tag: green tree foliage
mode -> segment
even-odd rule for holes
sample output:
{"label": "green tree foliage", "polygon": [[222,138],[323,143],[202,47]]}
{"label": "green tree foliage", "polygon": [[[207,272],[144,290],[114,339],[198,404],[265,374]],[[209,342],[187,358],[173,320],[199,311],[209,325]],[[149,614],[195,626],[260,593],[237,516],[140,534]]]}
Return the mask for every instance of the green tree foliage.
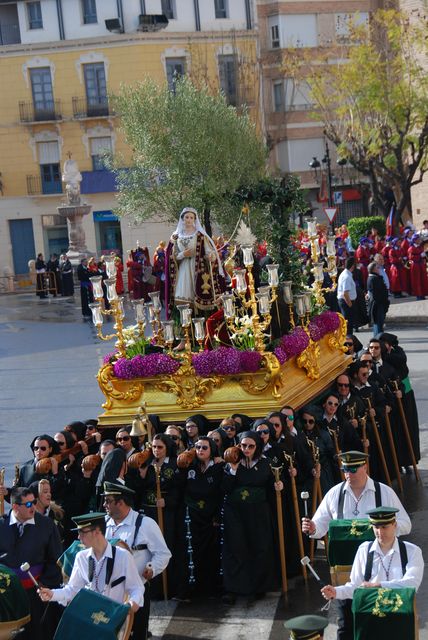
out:
{"label": "green tree foliage", "polygon": [[387,215],[394,195],[397,205],[396,220],[405,212],[411,215],[411,187],[421,182],[427,167],[428,129],[428,77],[426,65],[428,50],[427,17],[408,14],[394,10],[380,10],[371,14],[369,24],[349,24],[349,33],[342,45],[321,48],[318,56],[312,53],[303,60],[296,53],[294,67],[296,76],[304,77],[310,85],[318,116],[324,124],[325,134],[337,147],[339,158],[345,158],[369,180],[374,203],[379,213]]}
{"label": "green tree foliage", "polygon": [[367,232],[372,228],[376,228],[378,232],[381,236],[385,236],[386,230],[385,218],[381,216],[372,216],[368,217],[359,217],[348,219],[347,226],[351,239],[352,245],[355,249],[358,245],[361,237],[366,236]]}
{"label": "green tree foliage", "polygon": [[174,92],[148,79],[136,86],[123,86],[115,101],[126,140],[133,152],[131,168],[124,170],[116,169],[119,190],[118,199],[118,213],[140,221],[154,218],[176,222],[179,211],[185,206],[192,206],[202,213],[207,233],[214,219],[225,232],[233,228],[239,214],[239,208],[233,207],[227,194],[233,193],[240,184],[254,182],[265,174],[266,149],[247,113],[238,113],[234,107],[228,106],[223,95],[210,93],[208,87],[196,88],[188,78],[177,79]]}
{"label": "green tree foliage", "polygon": [[300,182],[296,176],[288,175],[281,179],[275,178],[266,178],[250,186],[240,188],[235,197],[242,202],[247,202],[252,210],[262,211],[259,236],[267,239],[269,254],[279,266],[279,273],[281,280],[291,280],[295,289],[301,289],[303,285],[302,262],[298,251],[293,244],[293,237],[294,229],[292,221],[294,213],[303,213],[307,208]]}

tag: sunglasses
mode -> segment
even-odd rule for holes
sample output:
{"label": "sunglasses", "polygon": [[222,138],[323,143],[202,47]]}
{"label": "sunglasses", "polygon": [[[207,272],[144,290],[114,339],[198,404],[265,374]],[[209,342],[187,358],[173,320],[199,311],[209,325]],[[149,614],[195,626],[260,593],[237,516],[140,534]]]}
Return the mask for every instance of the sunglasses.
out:
{"label": "sunglasses", "polygon": [[263,434],[268,435],[270,433],[269,429],[259,429],[261,430],[257,430],[257,432]]}
{"label": "sunglasses", "polygon": [[206,451],[210,448],[209,447],[208,445],[196,445],[195,448],[197,450],[201,450]]}
{"label": "sunglasses", "polygon": [[369,349],[375,349],[377,350],[381,348],[379,345],[371,345],[370,344]]}
{"label": "sunglasses", "polygon": [[367,364],[372,364],[373,362],[373,360],[361,360],[362,363]]}
{"label": "sunglasses", "polygon": [[257,446],[254,444],[245,444],[241,443],[241,448],[244,449],[253,449]]}
{"label": "sunglasses", "polygon": [[116,442],[125,441],[125,442],[130,440],[132,438],[129,436],[123,436],[125,437],[120,437],[116,438]]}
{"label": "sunglasses", "polygon": [[97,427],[93,426],[87,426],[86,429],[89,430],[96,430]]}
{"label": "sunglasses", "polygon": [[349,473],[353,474],[357,472],[360,467],[358,466],[343,466],[342,469],[344,473]]}
{"label": "sunglasses", "polygon": [[180,439],[180,437],[176,435],[172,435],[166,434],[170,436],[169,437],[175,441],[181,440]]}
{"label": "sunglasses", "polygon": [[33,449],[34,451],[38,451],[38,450],[42,451],[46,451],[48,447],[46,446],[34,446]]}
{"label": "sunglasses", "polygon": [[56,441],[58,445],[62,446],[66,444],[66,442],[64,441]]}
{"label": "sunglasses", "polygon": [[294,415],[292,414],[290,415],[285,415],[286,419],[291,420],[289,421],[294,421]]}
{"label": "sunglasses", "polygon": [[37,499],[33,499],[35,500],[23,502],[17,503],[16,504],[20,506],[26,506],[24,507],[29,508],[32,506],[36,505],[37,501]]}
{"label": "sunglasses", "polygon": [[231,430],[235,431],[236,429],[236,427],[234,426],[223,426],[225,427],[221,427],[226,431],[233,431]]}
{"label": "sunglasses", "polygon": [[315,420],[313,419],[303,419],[303,423],[308,424],[314,424],[315,422]]}
{"label": "sunglasses", "polygon": [[339,383],[338,381],[337,386],[340,387],[348,387],[351,385],[348,383]]}
{"label": "sunglasses", "polygon": [[327,400],[327,404],[331,406],[339,406],[339,403],[338,402],[328,401]]}
{"label": "sunglasses", "polygon": [[345,344],[344,342],[345,346],[349,347],[353,347],[353,345],[354,347],[353,342],[345,342]]}

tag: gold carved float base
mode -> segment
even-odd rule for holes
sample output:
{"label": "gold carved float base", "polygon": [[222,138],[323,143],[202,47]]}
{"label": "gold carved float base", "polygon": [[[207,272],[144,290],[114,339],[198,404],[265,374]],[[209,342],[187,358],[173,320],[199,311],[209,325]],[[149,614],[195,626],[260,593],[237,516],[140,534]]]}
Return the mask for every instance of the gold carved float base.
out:
{"label": "gold carved float base", "polygon": [[233,413],[242,413],[254,417],[259,417],[288,404],[298,409],[330,386],[335,377],[345,370],[351,359],[343,350],[346,327],[341,316],[341,325],[337,331],[327,335],[318,342],[312,342],[302,354],[280,366],[274,354],[266,354],[263,360],[263,369],[256,373],[225,376],[213,375],[204,379],[196,376],[190,364],[185,364],[173,375],[169,376],[123,380],[114,377],[112,364],[103,366],[97,375],[100,387],[105,396],[104,411],[99,417],[99,427],[113,427],[131,423],[142,404],[146,403],[148,413],[157,414],[163,422],[183,422],[192,414],[201,413],[211,420],[220,420]]}

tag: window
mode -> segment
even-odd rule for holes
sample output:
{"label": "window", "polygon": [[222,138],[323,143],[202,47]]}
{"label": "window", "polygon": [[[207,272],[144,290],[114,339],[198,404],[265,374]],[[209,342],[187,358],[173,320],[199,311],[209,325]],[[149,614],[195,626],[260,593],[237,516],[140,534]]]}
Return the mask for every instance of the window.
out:
{"label": "window", "polygon": [[318,45],[318,38],[317,19],[315,14],[286,14],[281,16],[280,28],[281,36],[281,41],[282,47],[314,47]]}
{"label": "window", "polygon": [[38,152],[40,168],[42,193],[47,194],[62,193],[62,186],[60,172],[60,164],[59,147],[57,141],[51,141],[49,142],[42,142],[38,143]]}
{"label": "window", "polygon": [[84,72],[87,103],[87,116],[97,116],[108,115],[108,99],[107,95],[105,71],[103,62],[99,63],[87,64],[84,65]]}
{"label": "window", "polygon": [[228,18],[228,11],[227,0],[214,0],[215,10],[215,18],[218,19],[224,19]]}
{"label": "window", "polygon": [[168,87],[171,91],[175,91],[176,80],[181,77],[185,75],[185,58],[166,58],[166,73],[167,77]]}
{"label": "window", "polygon": [[368,25],[368,13],[364,12],[352,14],[350,13],[339,13],[335,15],[335,28],[336,36],[337,40],[342,41],[347,41],[350,35],[351,27],[358,27],[365,24]]}
{"label": "window", "polygon": [[96,0],[82,0],[82,4],[83,24],[90,24],[97,23]]}
{"label": "window", "polygon": [[27,3],[27,12],[29,29],[42,29],[43,27],[42,13],[41,9],[41,5],[40,1],[35,1]]}
{"label": "window", "polygon": [[168,20],[173,19],[175,19],[175,1],[173,0],[161,0],[161,10],[162,14],[166,16]]}
{"label": "window", "polygon": [[273,84],[273,104],[275,112],[280,112],[284,111],[284,86],[283,81],[275,81]]}
{"label": "window", "polygon": [[90,152],[92,160],[93,171],[105,170],[105,154],[111,154],[112,150],[111,137],[96,137],[89,139],[90,147]]}
{"label": "window", "polygon": [[277,159],[279,167],[283,172],[291,172],[310,171],[309,164],[314,155],[321,159],[324,155],[325,151],[323,138],[314,138],[312,139],[297,139],[281,141],[276,147]]}
{"label": "window", "polygon": [[304,80],[298,82],[291,78],[287,78],[285,81],[285,108],[289,111],[293,110],[294,111],[308,110],[314,107],[311,97],[311,89],[307,82],[303,81]]}
{"label": "window", "polygon": [[51,71],[49,67],[42,67],[30,69],[30,76],[33,96],[34,116],[35,120],[55,120],[55,109],[51,77]]}
{"label": "window", "polygon": [[280,48],[280,40],[279,29],[279,25],[274,25],[272,26],[271,27],[271,48]]}
{"label": "window", "polygon": [[219,55],[219,69],[220,87],[226,97],[228,104],[236,106],[237,102],[237,57],[234,55]]}

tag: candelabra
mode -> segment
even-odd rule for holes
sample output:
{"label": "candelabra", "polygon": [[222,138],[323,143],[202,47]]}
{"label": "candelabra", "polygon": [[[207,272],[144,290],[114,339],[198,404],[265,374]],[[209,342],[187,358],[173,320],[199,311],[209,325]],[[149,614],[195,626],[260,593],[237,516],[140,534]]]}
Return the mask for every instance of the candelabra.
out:
{"label": "candelabra", "polygon": [[[100,339],[106,341],[117,338],[115,346],[120,356],[124,358],[126,351],[126,347],[123,334],[123,320],[125,316],[123,304],[123,298],[118,296],[116,289],[116,266],[114,262],[114,256],[106,256],[105,259],[107,279],[104,281],[107,289],[107,298],[110,304],[110,310],[104,309],[102,304],[103,298],[102,276],[95,276],[90,278],[93,289],[93,294],[96,302],[89,304],[92,314],[93,323],[97,330],[97,334]],[[103,316],[112,316],[115,321],[114,327],[116,333],[105,335],[102,334]]]}
{"label": "candelabra", "polygon": [[233,337],[248,334],[248,326],[240,326],[236,324],[235,319],[239,314],[235,306],[235,299],[238,298],[240,302],[240,307],[246,314],[251,313],[249,317],[254,338],[255,347],[258,352],[265,352],[265,346],[264,333],[271,324],[271,306],[277,299],[277,289],[279,284],[277,264],[267,265],[268,275],[268,285],[259,288],[256,294],[254,279],[252,271],[254,262],[252,247],[243,246],[243,261],[246,269],[233,270],[235,284],[233,294],[224,294],[222,298],[225,318],[229,330]]}
{"label": "candelabra", "polygon": [[[330,234],[327,238],[326,248],[327,262],[327,268],[324,268],[324,263],[320,260],[321,254],[319,239],[316,229],[317,222],[316,218],[309,218],[307,221],[307,227],[308,235],[311,244],[312,272],[314,276],[314,282],[312,286],[317,306],[322,306],[326,303],[323,293],[335,291],[337,274],[336,257],[335,236]],[[331,287],[323,287],[324,277],[326,271],[329,275],[333,283]]]}

